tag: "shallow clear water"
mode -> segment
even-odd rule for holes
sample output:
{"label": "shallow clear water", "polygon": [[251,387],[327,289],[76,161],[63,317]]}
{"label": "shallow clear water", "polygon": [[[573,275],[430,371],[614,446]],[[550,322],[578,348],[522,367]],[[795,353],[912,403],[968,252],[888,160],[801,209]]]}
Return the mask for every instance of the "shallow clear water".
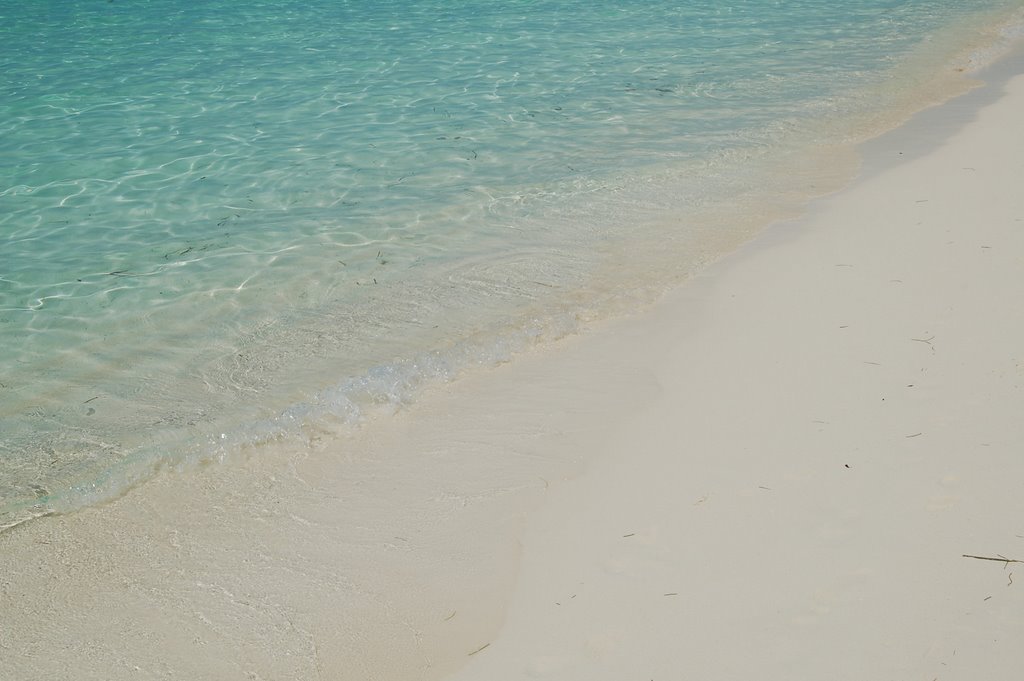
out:
{"label": "shallow clear water", "polygon": [[721,226],[699,219],[761,181],[774,158],[845,141],[872,112],[899,104],[963,50],[991,44],[1020,2],[861,1],[839,5],[819,2],[464,2],[208,2],[195,6],[158,0],[147,2],[60,1],[0,5],[0,526],[100,499],[144,478],[161,464],[223,456],[238,446],[295,435],[316,422],[355,420],[369,405],[402,403],[425,381],[453,376],[465,365],[502,360],[518,348],[574,330],[580,318],[682,272],[621,264],[636,252],[658,251],[665,261],[695,262],[712,253]]}

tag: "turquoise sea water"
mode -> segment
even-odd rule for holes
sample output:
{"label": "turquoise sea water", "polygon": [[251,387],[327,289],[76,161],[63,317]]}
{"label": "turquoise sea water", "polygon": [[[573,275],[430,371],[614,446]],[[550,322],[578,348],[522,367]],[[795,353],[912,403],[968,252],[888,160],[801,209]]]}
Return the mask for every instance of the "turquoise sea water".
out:
{"label": "turquoise sea water", "polygon": [[161,465],[213,459],[278,438],[305,437],[320,424],[356,421],[369,407],[401,405],[426,381],[451,378],[468,365],[501,361],[520,348],[576,330],[581,319],[627,307],[733,242],[728,221],[711,220],[806,153],[853,141],[928,97],[935,76],[982,61],[1018,30],[1020,1],[984,0],[972,3],[916,0],[690,2],[419,1],[366,3],[322,0],[206,3],[44,0],[0,6],[0,526],[103,499],[148,476]]}

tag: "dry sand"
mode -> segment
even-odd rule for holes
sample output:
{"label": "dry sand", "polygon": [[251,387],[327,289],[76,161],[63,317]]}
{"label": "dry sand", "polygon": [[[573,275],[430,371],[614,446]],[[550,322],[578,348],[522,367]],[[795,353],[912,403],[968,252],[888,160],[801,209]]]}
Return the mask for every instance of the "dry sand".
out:
{"label": "dry sand", "polygon": [[642,313],[458,381],[376,427],[297,451],[263,451],[247,459],[162,476],[113,502],[73,514],[39,519],[0,535],[0,679],[448,679],[452,681],[559,680],[1013,679],[1024,671],[1024,564],[964,558],[963,554],[1024,559],[1024,75],[943,106],[871,145],[869,171],[849,189],[815,203],[803,220],[776,225]]}

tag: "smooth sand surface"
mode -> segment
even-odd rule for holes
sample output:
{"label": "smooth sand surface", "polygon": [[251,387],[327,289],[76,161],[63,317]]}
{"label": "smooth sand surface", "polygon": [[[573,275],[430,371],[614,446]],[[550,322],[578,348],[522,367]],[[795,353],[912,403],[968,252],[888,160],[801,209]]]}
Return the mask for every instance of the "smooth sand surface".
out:
{"label": "smooth sand surface", "polygon": [[[570,680],[1010,679],[1024,675],[1024,565],[967,558],[963,554],[1024,560],[1024,75],[1010,80],[1001,99],[984,107],[946,141],[913,124],[872,144],[882,169],[816,204],[803,220],[777,226],[605,338],[587,339],[576,350],[575,367],[628,362],[631,373],[648,376],[657,397],[611,427],[586,473],[553,489],[526,527],[521,571],[503,629],[451,681]],[[904,162],[901,144],[918,148],[931,135],[932,149]],[[953,103],[944,118],[959,116]]]}
{"label": "smooth sand surface", "polygon": [[302,447],[267,447],[227,462],[162,475],[108,504],[34,521],[0,534],[0,679],[305,679],[494,681],[532,679],[604,681],[855,679],[1015,679],[1024,673],[1024,565],[962,556],[1024,558],[1024,78],[1020,75],[928,113],[940,126],[912,124],[871,144],[870,172],[845,191],[814,203],[804,219],[777,225],[646,310],[439,388],[408,409],[345,436],[322,424]]}

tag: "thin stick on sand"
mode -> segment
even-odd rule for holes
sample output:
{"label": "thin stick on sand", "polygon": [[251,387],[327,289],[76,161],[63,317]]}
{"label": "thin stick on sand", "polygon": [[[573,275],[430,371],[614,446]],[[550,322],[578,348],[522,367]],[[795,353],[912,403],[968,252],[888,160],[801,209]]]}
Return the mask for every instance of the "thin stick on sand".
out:
{"label": "thin stick on sand", "polygon": [[962,554],[963,557],[981,560],[986,560],[991,561],[1002,562],[1006,564],[1013,563],[1024,563],[1024,560],[1010,559],[1001,556],[995,557],[979,556],[966,554]]}

